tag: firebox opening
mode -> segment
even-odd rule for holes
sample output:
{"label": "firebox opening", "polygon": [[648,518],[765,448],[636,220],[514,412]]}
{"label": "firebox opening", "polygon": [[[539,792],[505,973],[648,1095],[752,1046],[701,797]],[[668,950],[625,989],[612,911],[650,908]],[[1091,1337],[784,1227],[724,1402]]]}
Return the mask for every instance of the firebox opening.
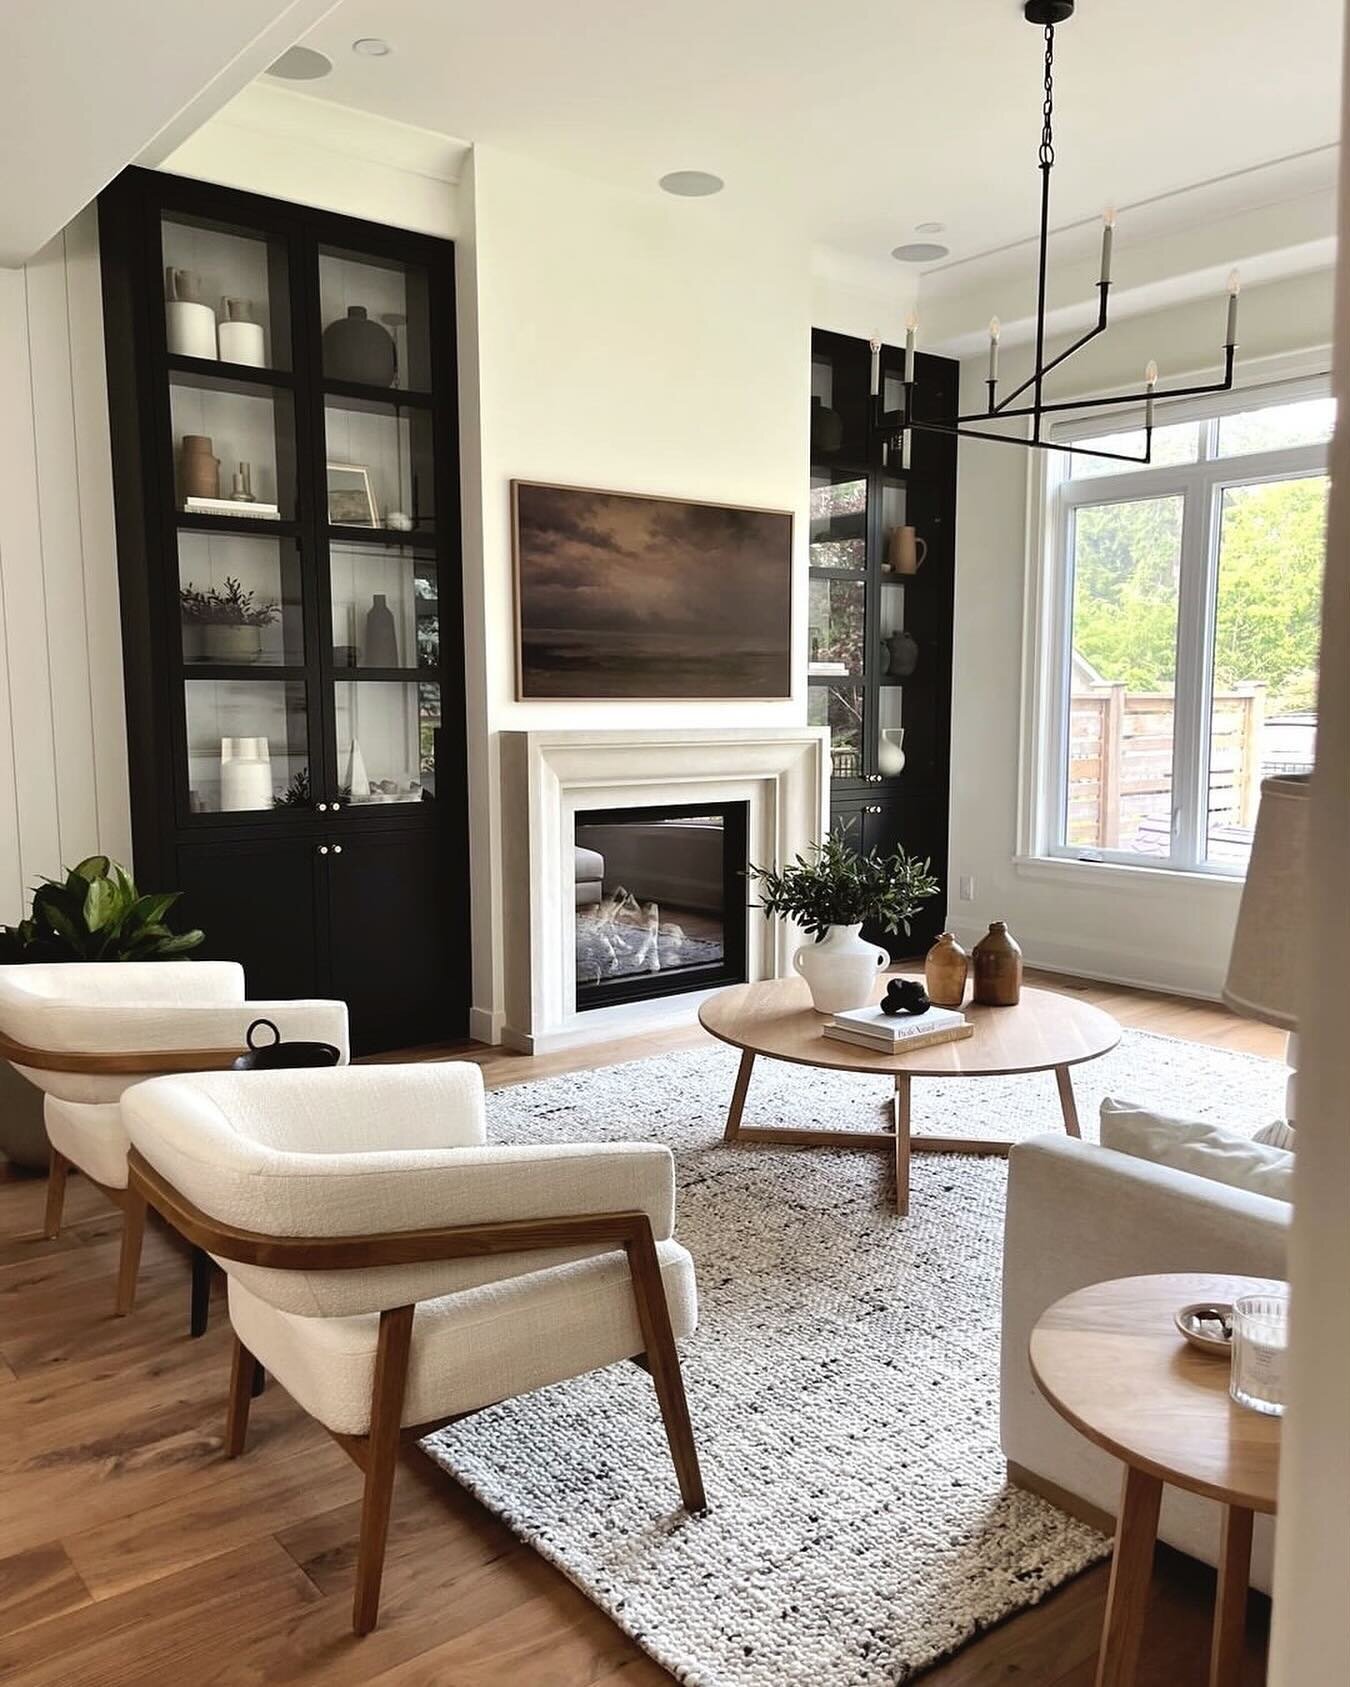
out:
{"label": "firebox opening", "polygon": [[747,899],[747,803],[680,805],[585,811],[575,819],[576,951],[576,994],[578,1010],[742,982],[746,979]]}

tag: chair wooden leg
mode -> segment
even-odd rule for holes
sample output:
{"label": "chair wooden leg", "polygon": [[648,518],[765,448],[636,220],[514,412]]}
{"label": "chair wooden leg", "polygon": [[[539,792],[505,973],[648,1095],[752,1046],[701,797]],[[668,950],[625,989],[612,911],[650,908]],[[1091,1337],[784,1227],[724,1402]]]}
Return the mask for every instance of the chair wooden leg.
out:
{"label": "chair wooden leg", "polygon": [[44,1237],[51,1240],[60,1234],[66,1187],[71,1162],[59,1151],[52,1147],[50,1154],[50,1162],[43,1231]]}
{"label": "chair wooden leg", "polygon": [[224,1450],[227,1459],[237,1458],[244,1451],[251,1401],[255,1394],[255,1378],[261,1367],[253,1356],[235,1335],[233,1343]]}
{"label": "chair wooden leg", "polygon": [[352,1627],[359,1636],[370,1632],[376,1626],[394,1480],[400,1447],[402,1411],[409,1361],[414,1309],[411,1305],[381,1312],[373,1391],[370,1430],[366,1441],[364,1485]]}
{"label": "chair wooden leg", "polygon": [[255,1361],[255,1365],[250,1393],[252,1398],[260,1398],[266,1390],[267,1373],[261,1362]]}
{"label": "chair wooden leg", "polygon": [[190,1335],[193,1339],[202,1337],[208,1326],[210,1298],[214,1265],[209,1255],[203,1249],[193,1246],[191,1250],[191,1290]]}
{"label": "chair wooden leg", "polygon": [[693,1432],[655,1244],[649,1227],[626,1247],[648,1368],[653,1379],[684,1504],[691,1513],[706,1510],[706,1500]]}
{"label": "chair wooden leg", "polygon": [[116,1316],[126,1316],[133,1310],[146,1220],[147,1208],[145,1200],[134,1191],[128,1191],[128,1197],[123,1209],[123,1226],[115,1309]]}

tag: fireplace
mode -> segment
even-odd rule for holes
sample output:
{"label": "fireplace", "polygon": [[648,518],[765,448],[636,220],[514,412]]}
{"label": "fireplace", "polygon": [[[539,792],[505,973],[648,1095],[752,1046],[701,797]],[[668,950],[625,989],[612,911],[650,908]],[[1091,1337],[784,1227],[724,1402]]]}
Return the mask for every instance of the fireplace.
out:
{"label": "fireplace", "polygon": [[730,802],[579,810],[574,815],[575,891],[575,984],[577,1012],[747,980],[747,802]]}

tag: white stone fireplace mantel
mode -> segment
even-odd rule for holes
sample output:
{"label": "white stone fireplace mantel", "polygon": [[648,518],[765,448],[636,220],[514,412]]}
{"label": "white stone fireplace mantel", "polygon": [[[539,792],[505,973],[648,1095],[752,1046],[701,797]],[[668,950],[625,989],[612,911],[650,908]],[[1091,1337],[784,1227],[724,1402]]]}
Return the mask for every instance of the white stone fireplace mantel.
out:
{"label": "white stone fireplace mantel", "polygon": [[[575,817],[578,811],[680,804],[746,803],[748,855],[756,864],[781,864],[823,837],[828,829],[829,729],[805,727],[739,727],[625,731],[570,730],[502,733],[501,738],[506,1044],[531,1053],[692,1020],[703,991],[577,1012],[575,996]],[[746,971],[751,980],[779,976],[798,937],[793,930],[750,911]]]}

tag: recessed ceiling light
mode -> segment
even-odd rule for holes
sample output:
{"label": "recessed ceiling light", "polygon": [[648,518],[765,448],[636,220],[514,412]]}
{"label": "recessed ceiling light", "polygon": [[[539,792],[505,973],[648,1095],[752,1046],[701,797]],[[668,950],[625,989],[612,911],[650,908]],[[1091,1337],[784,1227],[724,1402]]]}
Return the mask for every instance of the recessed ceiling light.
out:
{"label": "recessed ceiling light", "polygon": [[332,69],[332,62],[324,53],[302,45],[296,45],[289,48],[269,66],[265,74],[281,79],[301,81],[318,79],[328,75]]}
{"label": "recessed ceiling light", "polygon": [[947,246],[932,242],[913,242],[900,245],[893,249],[892,257],[901,262],[914,264],[937,261],[948,256],[950,250]]}
{"label": "recessed ceiling light", "polygon": [[389,55],[392,49],[388,42],[381,38],[373,37],[356,39],[352,44],[352,49],[357,55],[372,57],[381,57]]}
{"label": "recessed ceiling light", "polygon": [[946,225],[940,221],[924,221],[915,225],[915,232],[924,235],[935,235],[943,233]]}
{"label": "recessed ceiling light", "polygon": [[668,193],[683,197],[699,197],[713,195],[723,190],[725,184],[721,178],[711,173],[695,170],[680,170],[663,175],[659,180],[659,187]]}

